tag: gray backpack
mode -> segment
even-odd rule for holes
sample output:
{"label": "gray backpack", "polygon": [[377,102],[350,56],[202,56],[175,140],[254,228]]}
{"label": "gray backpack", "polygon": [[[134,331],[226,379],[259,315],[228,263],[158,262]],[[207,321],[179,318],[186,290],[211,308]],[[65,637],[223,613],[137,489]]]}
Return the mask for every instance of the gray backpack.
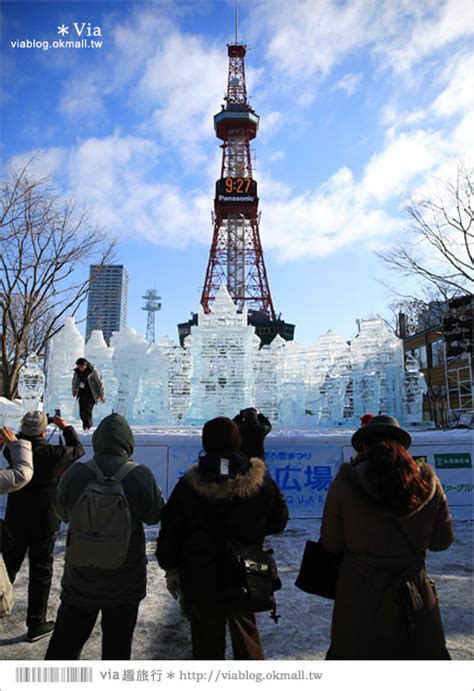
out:
{"label": "gray backpack", "polygon": [[124,562],[128,551],[132,530],[131,516],[127,500],[123,490],[122,481],[128,473],[139,465],[131,461],[126,462],[113,476],[105,477],[93,459],[83,464],[95,473],[96,479],[91,481],[77,500],[71,512],[67,540],[65,560],[68,565],[106,569],[118,569]]}

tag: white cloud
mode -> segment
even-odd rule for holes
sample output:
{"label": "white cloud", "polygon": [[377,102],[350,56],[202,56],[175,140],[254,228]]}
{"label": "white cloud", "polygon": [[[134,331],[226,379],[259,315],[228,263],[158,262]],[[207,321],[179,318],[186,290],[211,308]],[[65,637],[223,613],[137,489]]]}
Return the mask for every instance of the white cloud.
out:
{"label": "white cloud", "polygon": [[104,107],[102,99],[102,90],[94,76],[90,76],[87,78],[80,77],[68,81],[67,87],[60,100],[59,109],[65,116],[81,117],[85,115],[89,117],[96,116],[101,116],[104,112]]}
{"label": "white cloud", "polygon": [[360,193],[360,186],[354,179],[350,170],[343,168],[338,171],[319,188],[313,192],[282,200],[276,195],[272,197],[261,195],[263,204],[262,227],[262,242],[265,249],[273,249],[281,261],[313,256],[326,256],[344,247],[355,246],[362,248],[400,229],[400,222],[382,209],[365,199]]}
{"label": "white cloud", "polygon": [[259,135],[269,138],[278,132],[282,127],[285,123],[285,119],[282,113],[278,111],[271,111],[273,112],[266,113],[262,118],[259,125]]}
{"label": "white cloud", "polygon": [[[468,0],[433,0],[421,4],[409,3],[405,8],[409,21],[405,23],[404,30],[387,36],[385,41],[381,35],[373,50],[389,65],[397,72],[406,72],[426,57],[450,44],[463,38],[474,34],[474,25],[469,19],[472,15],[472,3]],[[399,16],[403,17],[403,13],[399,11]]]}
{"label": "white cloud", "polygon": [[443,91],[439,94],[432,105],[432,109],[435,114],[441,117],[447,117],[460,114],[468,110],[472,111],[474,107],[474,86],[472,76],[474,73],[474,55],[462,52],[447,65],[442,78],[447,80],[447,84]]}
{"label": "white cloud", "polygon": [[347,97],[349,97],[353,95],[357,89],[363,77],[362,73],[347,73],[337,82],[336,82],[332,88],[332,90],[341,90],[345,92]]}
{"label": "white cloud", "polygon": [[158,176],[155,169],[158,149],[152,141],[142,138],[129,136],[123,137],[117,134],[103,139],[92,138],[86,141],[69,154],[69,182],[76,198],[83,201],[90,210],[98,224],[112,234],[125,237],[143,237],[154,243],[175,247],[181,247],[196,242],[203,242],[206,235],[210,235],[210,224],[205,222],[209,216],[203,213],[204,204],[209,210],[209,190],[184,194],[180,186],[156,181]]}
{"label": "white cloud", "polygon": [[271,2],[259,3],[251,8],[251,21],[256,34],[262,32],[269,35],[267,56],[276,72],[299,82],[314,76],[320,77],[327,75],[334,65],[346,54],[367,40],[377,3],[356,0],[343,6],[335,2],[293,2],[289,3],[284,0],[275,0]]}
{"label": "white cloud", "polygon": [[110,32],[112,37],[113,49],[105,66],[105,70],[108,76],[109,90],[114,91],[137,81],[143,73],[143,66],[153,55],[166,36],[173,34],[177,30],[174,21],[174,12],[173,5],[167,3],[166,7],[158,5],[148,9],[141,8],[133,14],[129,15],[127,22],[122,24],[118,23],[110,27]]}
{"label": "white cloud", "polygon": [[366,167],[361,185],[361,192],[382,204],[397,196],[406,194],[414,179],[421,174],[428,173],[443,163],[450,152],[448,144],[437,134],[421,130],[417,130],[413,132],[403,133],[389,138],[386,148],[381,152],[372,157]]}
{"label": "white cloud", "polygon": [[280,150],[275,150],[277,151],[274,151],[267,157],[270,162],[277,162],[285,159],[286,155],[284,151]]}
{"label": "white cloud", "polygon": [[10,167],[19,172],[28,166],[28,171],[31,176],[37,178],[49,177],[54,178],[58,170],[62,168],[67,158],[67,154],[66,150],[60,147],[53,147],[43,150],[31,150],[14,156],[9,160]]}
{"label": "white cloud", "polygon": [[472,7],[470,0],[426,0],[422,3],[401,0],[397,2],[381,2],[377,0],[355,0],[343,4],[335,0],[323,2],[306,2],[299,0],[290,3],[285,0],[271,0],[251,7],[251,24],[255,41],[262,35],[268,40],[267,57],[276,73],[284,76],[297,87],[302,87],[310,79],[320,80],[329,74],[331,70],[349,56],[362,48],[370,50],[374,60],[398,73],[407,72],[425,57],[466,36],[472,36],[474,28],[467,18],[471,15]]}
{"label": "white cloud", "polygon": [[[122,99],[129,111],[128,117],[136,122],[134,128],[147,138],[150,134],[173,146],[187,166],[204,163],[204,150],[213,138],[213,115],[218,111],[226,90],[227,58],[223,44],[212,44],[204,37],[179,30],[177,20],[181,11],[179,7],[169,3],[138,8],[128,16],[127,23],[116,22],[116,15],[111,14],[105,31],[110,38],[111,47],[106,58],[93,73],[77,72],[73,82],[69,79],[65,82],[59,100],[59,106],[62,113],[69,116],[103,115],[107,99]],[[250,69],[248,73],[248,83],[256,85],[261,77],[261,69]]]}
{"label": "white cloud", "polygon": [[227,59],[222,50],[205,44],[201,38],[174,33],[165,39],[147,63],[138,85],[138,92],[141,98],[154,105],[153,113],[145,126],[150,125],[155,132],[159,132],[162,138],[180,146],[182,155],[188,157],[197,152],[191,147],[210,142],[213,136],[213,116],[219,109],[226,87]]}

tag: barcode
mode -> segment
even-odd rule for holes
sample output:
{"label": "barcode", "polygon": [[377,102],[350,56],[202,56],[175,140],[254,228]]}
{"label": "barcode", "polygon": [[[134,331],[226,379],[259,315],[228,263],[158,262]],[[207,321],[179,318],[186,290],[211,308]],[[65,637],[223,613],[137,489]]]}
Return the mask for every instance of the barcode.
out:
{"label": "barcode", "polygon": [[53,667],[21,667],[16,669],[16,682],[75,682],[93,682],[93,668],[83,667],[71,667],[67,668]]}

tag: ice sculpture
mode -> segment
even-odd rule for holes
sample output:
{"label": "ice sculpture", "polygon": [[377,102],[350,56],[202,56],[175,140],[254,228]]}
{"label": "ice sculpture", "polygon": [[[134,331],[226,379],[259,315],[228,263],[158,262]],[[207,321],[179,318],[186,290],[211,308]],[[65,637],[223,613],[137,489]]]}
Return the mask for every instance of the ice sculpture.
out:
{"label": "ice sculpture", "polygon": [[405,361],[405,376],[404,399],[404,418],[409,422],[414,422],[419,421],[423,402],[423,394],[427,394],[427,385],[424,377],[420,370],[419,363],[413,355],[407,354]]}
{"label": "ice sculpture", "polygon": [[[366,412],[379,413],[389,413],[401,419],[403,413],[402,406],[402,392],[404,371],[403,362],[403,341],[387,330],[380,318],[371,320],[361,320],[359,333],[351,343],[350,347],[352,372],[354,416],[356,420]],[[378,395],[370,401],[371,410],[366,410],[370,403],[366,390],[372,391],[371,395],[375,396],[376,386],[380,387]],[[376,380],[368,381],[375,376]]]}
{"label": "ice sculpture", "polygon": [[80,357],[84,357],[84,340],[77,328],[73,317],[67,317],[64,326],[50,341],[47,358],[47,386],[45,400],[45,410],[52,414],[55,409],[60,409],[63,417],[67,420],[78,418],[78,405],[72,396],[72,378],[76,360]]}
{"label": "ice sculpture", "polygon": [[[309,349],[276,336],[270,345],[261,347],[253,326],[248,325],[246,311],[239,312],[225,286],[221,286],[207,314],[200,310],[198,320],[182,348],[166,336],[149,347],[144,335],[130,329],[113,333],[110,349],[99,332],[93,332],[85,348],[85,356],[97,366],[105,381],[107,407],[97,407],[97,421],[112,408],[126,416],[133,423],[152,425],[201,425],[205,420],[218,415],[234,415],[242,408],[255,406],[277,426],[315,428],[337,426],[357,427],[363,413],[390,413],[407,422],[421,421],[424,382],[416,362],[408,356],[404,367],[402,342],[387,329],[381,319],[360,320],[358,335],[348,344],[332,331],[322,334]],[[61,406],[69,417],[72,413],[71,380],[75,360],[84,353],[84,342],[71,319],[52,341],[48,361],[48,383],[47,398],[49,411]]]}
{"label": "ice sculpture", "polygon": [[265,414],[272,423],[278,423],[281,394],[279,371],[280,353],[286,342],[278,333],[269,345],[265,345],[257,351],[256,355],[254,371],[255,375],[255,406],[258,410],[265,411]]}
{"label": "ice sculpture", "polygon": [[344,422],[344,414],[346,398],[346,390],[349,380],[349,373],[343,364],[336,363],[332,366],[326,375],[325,388],[326,396],[327,418],[334,424],[340,424]]}
{"label": "ice sculpture", "polygon": [[177,424],[182,423],[185,419],[191,403],[191,368],[192,360],[191,356],[192,340],[191,334],[185,340],[183,348],[170,340],[169,352],[170,364],[169,376],[170,380],[170,403],[172,411],[173,421]]}
{"label": "ice sculpture", "polygon": [[191,328],[192,344],[191,348],[192,368],[191,380],[192,402],[186,418],[189,423],[200,423],[204,420],[214,416],[236,414],[240,409],[254,405],[255,392],[254,362],[259,343],[254,327],[247,324],[247,310],[239,312],[224,284],[217,291],[210,313],[206,314],[201,307],[198,317],[198,325]]}
{"label": "ice sculpture", "polygon": [[280,393],[279,421],[283,426],[294,425],[301,426],[305,415],[306,381],[306,371],[305,352],[303,348],[294,341],[284,343],[276,363],[277,376]]}
{"label": "ice sculpture", "polygon": [[[305,408],[307,412],[306,425],[317,426],[326,424],[331,418],[331,408],[333,412],[339,406],[338,420],[342,421],[344,409],[346,405],[347,391],[350,381],[347,375],[350,362],[349,346],[334,332],[330,330],[318,338],[317,340],[307,351],[306,373],[307,383]],[[343,377],[343,382],[334,381],[335,375]],[[339,403],[335,402],[340,399]]]}
{"label": "ice sculpture", "polygon": [[114,374],[118,381],[118,390],[113,405],[114,411],[133,421],[134,404],[138,391],[140,379],[144,371],[145,355],[148,348],[148,344],[144,335],[137,333],[133,328],[127,328],[113,333],[110,344],[113,349],[113,358]]}
{"label": "ice sculpture", "polygon": [[18,389],[22,403],[24,413],[28,412],[42,409],[41,401],[43,396],[45,385],[45,376],[41,366],[41,359],[34,353],[27,357],[26,362],[20,370]]}
{"label": "ice sculpture", "polygon": [[141,378],[137,396],[135,400],[134,413],[134,419],[142,423],[152,423],[162,425],[169,425],[173,422],[170,395],[170,354],[169,339],[166,337],[158,342],[151,345],[146,353],[144,371]]}

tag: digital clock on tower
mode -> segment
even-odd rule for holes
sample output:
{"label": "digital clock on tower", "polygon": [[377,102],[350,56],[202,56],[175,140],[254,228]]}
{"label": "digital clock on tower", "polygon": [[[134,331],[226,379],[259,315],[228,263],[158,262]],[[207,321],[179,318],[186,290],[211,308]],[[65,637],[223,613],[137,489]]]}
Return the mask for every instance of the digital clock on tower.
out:
{"label": "digital clock on tower", "polygon": [[217,181],[216,186],[216,196],[219,201],[228,201],[237,202],[235,201],[251,202],[255,200],[257,196],[257,182],[251,178],[235,177],[225,177]]}

